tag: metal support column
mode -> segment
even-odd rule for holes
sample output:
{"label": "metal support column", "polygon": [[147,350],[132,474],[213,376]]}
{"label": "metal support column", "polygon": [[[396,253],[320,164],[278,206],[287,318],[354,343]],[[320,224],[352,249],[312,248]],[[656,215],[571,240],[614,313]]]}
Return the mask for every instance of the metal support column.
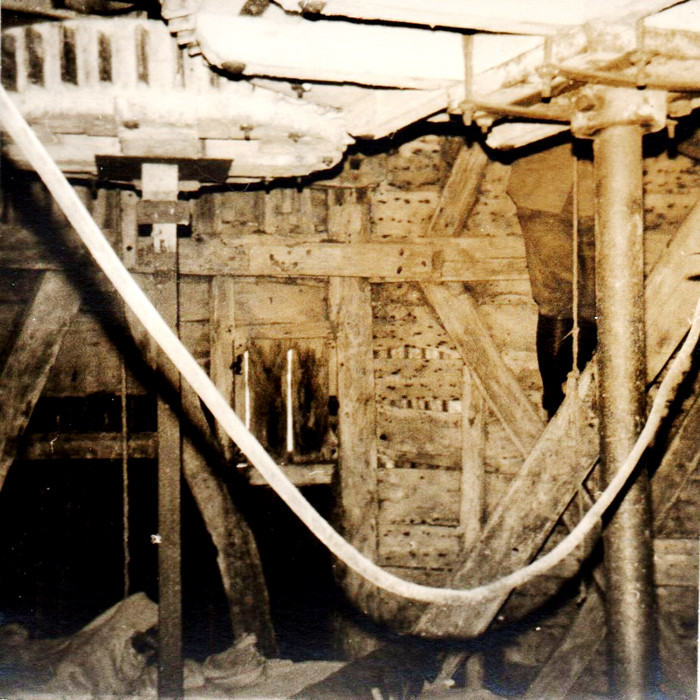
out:
{"label": "metal support column", "polygon": [[[644,322],[642,128],[635,124],[604,126],[594,137],[596,196],[596,278],[597,288],[599,395],[601,419],[601,452],[605,479],[609,480],[629,453],[641,429],[645,415],[645,386],[646,374]],[[629,700],[640,700],[650,695],[654,654],[652,548],[648,474],[642,465],[637,478],[622,495],[604,535],[607,613],[613,696]]]}

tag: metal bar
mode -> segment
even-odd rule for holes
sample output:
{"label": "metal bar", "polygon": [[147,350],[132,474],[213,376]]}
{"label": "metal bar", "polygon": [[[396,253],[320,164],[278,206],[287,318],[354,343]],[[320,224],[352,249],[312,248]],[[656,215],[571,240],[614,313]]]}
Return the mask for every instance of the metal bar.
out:
{"label": "metal bar", "polygon": [[[601,420],[601,453],[606,481],[610,480],[635,443],[645,417],[645,356],[643,250],[642,130],[638,125],[614,125],[602,129],[594,138],[596,197],[596,271],[597,289],[599,392]],[[641,700],[651,692],[651,670],[653,655],[653,606],[651,533],[648,474],[642,466],[636,479],[623,494],[604,536],[608,622],[613,696]]]}

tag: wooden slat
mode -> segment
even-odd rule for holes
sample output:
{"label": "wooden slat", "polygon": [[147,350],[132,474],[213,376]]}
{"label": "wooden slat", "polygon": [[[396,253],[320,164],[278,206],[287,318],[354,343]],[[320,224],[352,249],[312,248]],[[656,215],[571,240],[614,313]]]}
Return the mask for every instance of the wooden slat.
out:
{"label": "wooden slat", "polygon": [[0,490],[17,452],[18,441],[26,427],[59,351],[63,339],[80,305],[79,294],[61,272],[46,272],[43,276],[34,299],[28,310],[26,319],[0,376],[0,394],[3,398],[0,407]]}
{"label": "wooden slat", "polygon": [[[598,450],[598,437],[595,423],[589,414],[594,392],[593,372],[589,370],[582,375],[579,385],[580,399],[568,396],[533,448],[517,476],[484,528],[483,535],[469,553],[464,564],[454,573],[453,586],[466,588],[493,580],[527,563],[543,543],[554,524],[597,458]],[[484,631],[500,608],[505,595],[494,602],[481,605],[475,610],[472,605],[449,608],[430,606],[415,629],[418,634],[427,635],[474,636]]]}
{"label": "wooden slat", "polygon": [[437,569],[448,569],[454,566],[461,549],[461,534],[458,528],[441,526],[431,526],[400,524],[392,525],[379,522],[377,561],[382,566],[394,566],[412,568]]}
{"label": "wooden slat", "polygon": [[460,472],[454,471],[414,468],[405,469],[378,469],[379,521],[384,525],[433,525],[455,527],[460,524]]}

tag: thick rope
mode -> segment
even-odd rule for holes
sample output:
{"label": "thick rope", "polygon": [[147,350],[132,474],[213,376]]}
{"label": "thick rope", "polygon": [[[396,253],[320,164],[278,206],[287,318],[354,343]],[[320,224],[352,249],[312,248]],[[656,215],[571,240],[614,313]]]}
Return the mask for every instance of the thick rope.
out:
{"label": "thick rope", "polygon": [[4,89],[0,89],[0,121],[44,182],[90,252],[130,309],[193,388],[226,432],[277,493],[322,543],[345,564],[373,584],[394,594],[421,602],[443,605],[460,605],[481,603],[504,594],[552,568],[575,549],[613,501],[632,473],[641,455],[652,440],[677,386],[689,366],[700,331],[700,302],[697,307],[690,332],[660,387],[648,420],[635,446],[605,491],[572,532],[553,550],[528,566],[491,583],[468,590],[429,587],[403,580],[383,570],[351,546],[314,509],[243,424],[202,369],[179,340],[129,273],[49,154],[9,98]]}

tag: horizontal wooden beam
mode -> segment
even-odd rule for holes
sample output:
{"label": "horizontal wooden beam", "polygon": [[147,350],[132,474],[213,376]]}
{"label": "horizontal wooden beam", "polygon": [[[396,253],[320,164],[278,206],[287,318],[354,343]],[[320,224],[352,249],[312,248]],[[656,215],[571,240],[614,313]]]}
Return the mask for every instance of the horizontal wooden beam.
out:
{"label": "horizontal wooden beam", "polygon": [[[465,281],[527,279],[524,246],[521,237],[426,238],[416,242],[289,243],[289,238],[269,236],[229,238],[179,239],[179,271],[181,275],[268,277],[285,279],[307,277],[344,277],[367,278],[373,281]],[[31,241],[24,232],[5,226],[0,232],[0,268],[43,270],[60,268],[64,261],[52,259],[40,245],[18,246],[19,241]],[[152,273],[157,269],[151,238],[141,238],[136,241],[136,262],[131,268],[133,272]],[[68,252],[69,259],[76,253]]]}
{"label": "horizontal wooden beam", "polygon": [[[121,433],[34,433],[26,436],[18,456],[24,460],[57,460],[84,459],[109,461],[121,459],[123,455],[122,438]],[[129,434],[127,442],[128,459],[156,459],[158,443],[157,433],[151,432]]]}

